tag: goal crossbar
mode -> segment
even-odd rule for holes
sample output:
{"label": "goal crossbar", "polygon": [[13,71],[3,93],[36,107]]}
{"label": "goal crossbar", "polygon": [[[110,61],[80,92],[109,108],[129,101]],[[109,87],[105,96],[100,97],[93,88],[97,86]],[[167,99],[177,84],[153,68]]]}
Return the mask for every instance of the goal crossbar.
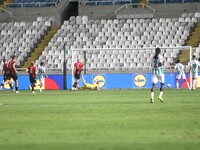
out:
{"label": "goal crossbar", "polygon": [[[140,47],[136,48],[87,48],[77,49],[79,48],[70,49],[70,50],[72,54],[72,76],[74,71],[74,65],[73,67],[74,61],[74,52],[77,51],[83,52],[90,51],[98,52],[99,51],[113,51],[117,50],[115,51],[120,50],[152,50],[158,48],[156,47]],[[179,49],[183,50],[184,49],[189,50],[189,61],[193,60],[192,59],[192,47],[190,46],[176,46],[174,47],[158,47],[162,50],[163,49]],[[190,85],[192,81],[191,75],[190,73]],[[72,77],[73,79],[73,76]],[[73,83],[73,80],[72,81]]]}

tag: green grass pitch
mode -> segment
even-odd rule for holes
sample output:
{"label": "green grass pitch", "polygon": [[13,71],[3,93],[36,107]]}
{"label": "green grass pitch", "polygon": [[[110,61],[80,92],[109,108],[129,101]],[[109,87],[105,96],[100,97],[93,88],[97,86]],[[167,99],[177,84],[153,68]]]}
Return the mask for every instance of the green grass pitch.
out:
{"label": "green grass pitch", "polygon": [[174,89],[165,89],[164,96],[165,103],[162,103],[157,100],[158,94],[158,89],[156,89],[154,104],[150,104],[150,89],[130,89],[128,90],[77,91],[45,91],[42,93],[37,92],[35,95],[28,91],[23,91],[19,94],[15,94],[10,91],[0,91],[0,149],[3,150],[199,150],[200,146],[200,90],[192,91],[182,89],[178,91]]}

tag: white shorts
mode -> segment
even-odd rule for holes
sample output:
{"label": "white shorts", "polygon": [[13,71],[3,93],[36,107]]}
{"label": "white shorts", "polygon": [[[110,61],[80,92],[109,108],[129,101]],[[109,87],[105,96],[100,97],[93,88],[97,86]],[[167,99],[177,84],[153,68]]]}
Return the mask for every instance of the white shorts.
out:
{"label": "white shorts", "polygon": [[198,73],[193,73],[192,71],[192,78],[195,79],[198,77]]}
{"label": "white shorts", "polygon": [[176,79],[180,80],[179,79],[182,77],[185,81],[186,77],[185,73],[181,74],[177,74]]}
{"label": "white shorts", "polygon": [[42,77],[38,77],[39,82],[42,84],[44,84],[44,78]]}
{"label": "white shorts", "polygon": [[156,74],[153,74],[152,77],[152,83],[156,83],[154,84],[159,83],[157,82],[164,83],[165,82],[165,78],[164,74],[158,74],[160,75]]}

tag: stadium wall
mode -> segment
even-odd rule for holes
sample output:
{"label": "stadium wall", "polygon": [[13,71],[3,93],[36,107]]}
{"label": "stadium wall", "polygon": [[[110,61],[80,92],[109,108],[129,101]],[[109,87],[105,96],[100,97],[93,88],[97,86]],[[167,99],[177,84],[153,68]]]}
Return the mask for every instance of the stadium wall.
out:
{"label": "stadium wall", "polygon": [[[161,18],[162,17],[173,18],[180,17],[182,13],[199,12],[200,12],[200,3],[173,3],[169,4],[149,4],[149,6],[156,10],[155,15],[155,17]],[[79,15],[83,16],[84,15],[90,16],[88,17],[91,19],[95,19],[93,20],[100,19],[111,19],[116,18],[115,13],[114,15],[115,10],[116,10],[123,5],[100,5],[96,6],[84,5],[79,5]],[[137,13],[137,8],[133,8],[131,9],[127,9],[127,14],[133,13]],[[146,9],[144,9],[144,14],[146,11]],[[141,10],[140,11],[141,13]]]}
{"label": "stadium wall", "polygon": [[1,11],[0,14],[0,22],[8,22],[12,21],[12,17],[11,19],[10,14],[4,11]]}
{"label": "stadium wall", "polygon": [[164,4],[166,5],[160,4],[152,4],[148,5],[150,6],[156,10],[156,17],[160,18],[162,17],[166,18],[165,17],[171,18],[175,18],[179,17],[184,13],[191,13],[200,12],[200,3],[179,3],[175,4]]}
{"label": "stadium wall", "polygon": [[[131,74],[100,74],[98,75],[94,74],[90,74],[84,75],[84,77],[87,83],[92,83],[96,81],[98,79],[100,82],[100,87],[103,89],[130,89],[147,88],[151,88],[152,82],[151,83],[152,74],[149,73],[145,74],[138,74],[132,73],[134,74],[129,73]],[[63,75],[59,74],[49,74],[47,79],[46,77],[45,80],[45,84],[44,89],[49,90],[63,90]],[[19,89],[22,90],[29,90],[28,85],[30,84],[29,77],[28,75],[20,75],[18,76],[19,80]],[[171,88],[175,88],[175,84],[176,74],[171,75],[170,73],[166,73],[165,76],[165,87],[167,87],[167,84],[171,84]],[[71,75],[67,75],[67,89],[70,89],[72,81],[72,77]],[[186,86],[183,80],[178,81],[182,88],[186,88]],[[200,87],[200,74],[199,72],[198,83],[198,87]],[[83,86],[82,80],[78,85]],[[8,84],[5,88],[9,89]],[[0,76],[0,80],[2,81],[2,76]],[[187,79],[189,83],[189,78],[187,75]],[[35,89],[39,89],[38,85]],[[159,87],[159,84],[157,84],[157,87]]]}

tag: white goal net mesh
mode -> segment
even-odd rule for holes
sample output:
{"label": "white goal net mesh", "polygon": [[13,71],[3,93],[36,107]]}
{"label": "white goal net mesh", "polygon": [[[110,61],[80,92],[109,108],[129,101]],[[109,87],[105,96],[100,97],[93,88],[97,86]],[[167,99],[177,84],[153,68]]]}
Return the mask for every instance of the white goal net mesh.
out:
{"label": "white goal net mesh", "polygon": [[[81,62],[85,62],[85,66],[86,71],[107,71],[116,72],[133,71],[146,70],[150,70],[151,68],[151,62],[153,57],[155,53],[155,47],[147,47],[149,48],[145,48],[117,49],[118,48],[106,49],[97,48],[91,49],[73,49],[71,50],[72,56],[72,64],[70,65],[73,72],[73,65],[76,61],[78,58]],[[184,51],[188,51],[188,55],[186,59],[188,62],[191,58],[192,48],[188,46],[183,46],[181,47],[160,47],[161,49],[161,54],[164,58],[164,69],[171,69],[171,67],[175,64],[177,59],[180,59],[180,57],[183,52]]]}

